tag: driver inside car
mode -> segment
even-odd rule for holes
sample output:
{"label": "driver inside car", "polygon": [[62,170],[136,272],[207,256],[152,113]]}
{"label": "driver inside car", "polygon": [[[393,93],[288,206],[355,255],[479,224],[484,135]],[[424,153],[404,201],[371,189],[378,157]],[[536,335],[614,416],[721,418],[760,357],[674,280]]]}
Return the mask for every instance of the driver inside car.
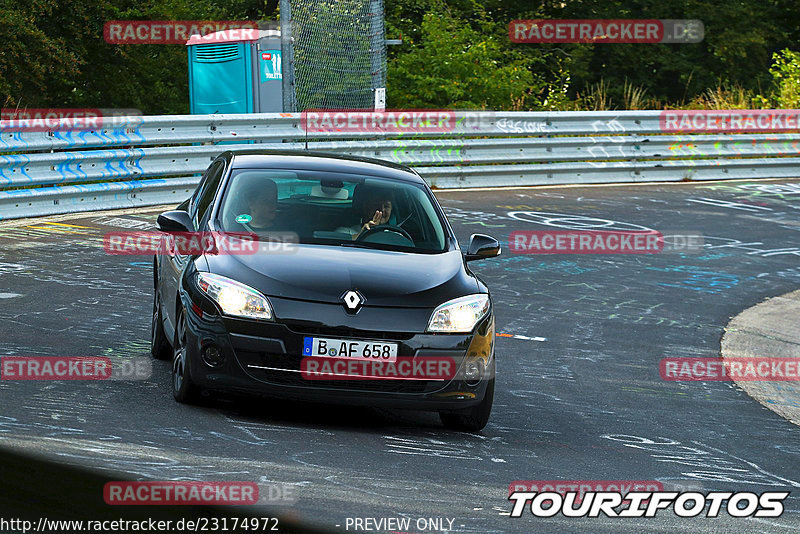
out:
{"label": "driver inside car", "polygon": [[392,211],[392,200],[388,194],[375,194],[364,203],[359,223],[351,227],[341,227],[336,230],[337,232],[348,233],[354,241],[364,233],[379,225],[396,225],[396,217]]}

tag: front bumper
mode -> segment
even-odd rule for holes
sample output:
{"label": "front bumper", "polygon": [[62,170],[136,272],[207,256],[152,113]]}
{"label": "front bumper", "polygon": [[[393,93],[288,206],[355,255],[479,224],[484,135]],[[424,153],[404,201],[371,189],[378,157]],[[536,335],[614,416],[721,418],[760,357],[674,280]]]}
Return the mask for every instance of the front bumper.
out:
{"label": "front bumper", "polygon": [[[191,380],[199,386],[211,390],[249,393],[295,400],[429,410],[451,410],[468,408],[481,402],[485,394],[494,353],[494,318],[491,312],[482,320],[471,334],[436,334],[414,333],[422,319],[425,326],[432,310],[393,308],[363,308],[358,314],[362,317],[346,315],[341,305],[303,302],[270,298],[277,318],[275,322],[254,321],[221,316],[213,303],[199,296],[192,299],[184,292],[182,298],[187,317],[187,353]],[[334,380],[311,380],[302,370],[303,343],[305,336],[398,343],[398,360],[421,365],[428,360],[453,362],[447,378],[409,380],[392,378],[351,380],[344,376]],[[477,361],[486,372],[477,383],[464,380],[464,370],[468,361]],[[203,358],[204,350],[213,345],[223,356],[220,365],[212,366]],[[377,330],[381,314],[387,326]]]}

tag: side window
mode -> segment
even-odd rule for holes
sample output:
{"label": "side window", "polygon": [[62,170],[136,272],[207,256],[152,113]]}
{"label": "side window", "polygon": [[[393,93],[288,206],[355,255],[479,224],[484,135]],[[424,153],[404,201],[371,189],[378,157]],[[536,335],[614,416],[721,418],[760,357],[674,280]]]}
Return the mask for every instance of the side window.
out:
{"label": "side window", "polygon": [[198,199],[205,188],[208,182],[208,178],[211,173],[212,167],[215,165],[212,163],[204,172],[197,187],[190,197],[186,202],[188,205],[186,209],[191,216],[194,216],[196,209]]}
{"label": "side window", "polygon": [[224,161],[219,161],[214,163],[208,172],[203,189],[199,193],[194,206],[193,220],[196,228],[197,227],[211,204],[219,186],[220,181],[224,173]]}

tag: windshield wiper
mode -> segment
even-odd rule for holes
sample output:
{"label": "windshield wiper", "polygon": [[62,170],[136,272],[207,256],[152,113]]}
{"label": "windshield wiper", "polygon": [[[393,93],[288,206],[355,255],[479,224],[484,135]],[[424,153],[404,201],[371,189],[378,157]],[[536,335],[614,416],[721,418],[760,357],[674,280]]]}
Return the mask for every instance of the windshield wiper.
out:
{"label": "windshield wiper", "polygon": [[354,242],[342,242],[337,245],[339,246],[357,248],[376,249],[378,248],[371,246],[370,245],[366,243],[361,243],[353,241]]}

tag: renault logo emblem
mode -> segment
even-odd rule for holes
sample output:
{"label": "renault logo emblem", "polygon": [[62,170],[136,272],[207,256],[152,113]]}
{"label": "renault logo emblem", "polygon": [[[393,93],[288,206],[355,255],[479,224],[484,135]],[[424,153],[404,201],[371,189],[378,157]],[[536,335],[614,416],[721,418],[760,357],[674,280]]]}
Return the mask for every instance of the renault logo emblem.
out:
{"label": "renault logo emblem", "polygon": [[341,301],[342,301],[347,312],[353,314],[357,313],[365,302],[365,298],[356,290],[348,290],[340,297]]}

